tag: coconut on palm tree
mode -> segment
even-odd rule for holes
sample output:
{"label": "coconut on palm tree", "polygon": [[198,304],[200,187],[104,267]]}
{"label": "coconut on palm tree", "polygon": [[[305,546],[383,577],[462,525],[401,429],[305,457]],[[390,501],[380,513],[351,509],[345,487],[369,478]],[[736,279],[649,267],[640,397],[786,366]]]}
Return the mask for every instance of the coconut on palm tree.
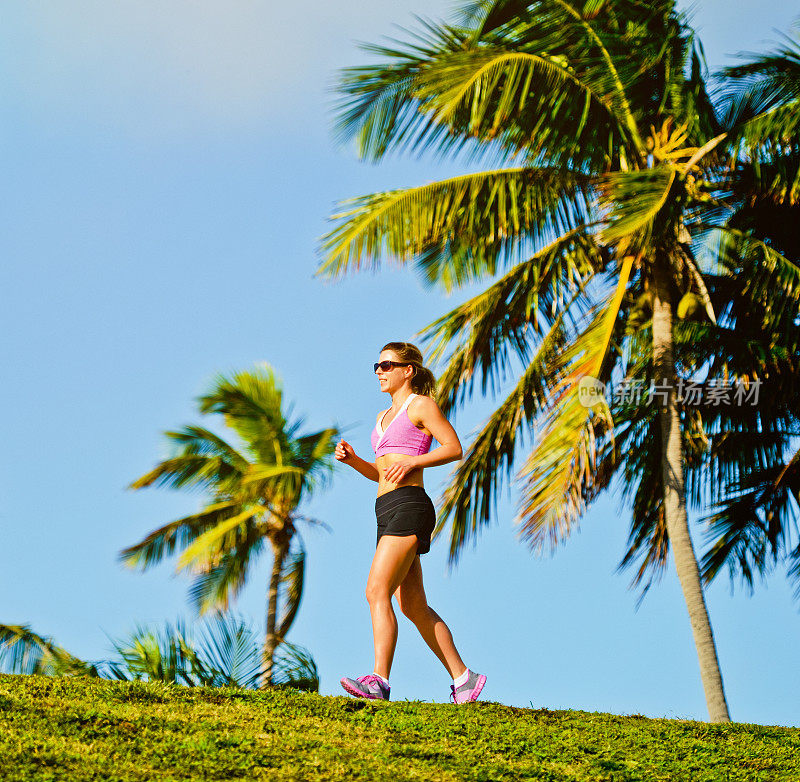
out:
{"label": "coconut on palm tree", "polygon": [[385,255],[399,263],[414,262],[428,282],[446,289],[501,273],[487,289],[426,328],[432,358],[448,358],[438,393],[443,411],[464,400],[477,379],[496,390],[501,374],[520,366],[518,382],[475,439],[445,493],[439,529],[451,522],[451,561],[488,520],[501,480],[511,471],[522,432],[531,431],[536,440],[517,475],[523,487],[518,520],[525,540],[537,551],[557,545],[569,535],[590,503],[625,464],[626,454],[616,446],[614,416],[605,398],[585,406],[579,393],[584,376],[605,383],[625,377],[643,339],[648,341],[657,410],[650,433],[660,448],[655,466],[660,492],[661,544],[671,549],[691,621],[710,718],[727,722],[729,714],[695,552],[689,532],[674,337],[676,311],[718,321],[702,269],[720,256],[746,256],[758,251],[766,263],[781,269],[786,261],[776,250],[729,225],[730,162],[745,120],[722,123],[705,86],[701,50],[688,23],[671,2],[638,3],[631,0],[511,2],[478,0],[465,7],[461,25],[432,25],[406,48],[368,47],[385,58],[385,63],[348,69],[341,84],[340,134],[357,137],[362,156],[376,161],[395,148],[429,149],[493,160],[495,168],[419,187],[368,195],[345,202],[334,229],[324,239],[320,274],[331,277],[378,264]]}
{"label": "coconut on palm tree", "polygon": [[198,399],[201,414],[218,413],[240,441],[238,445],[199,425],[165,433],[173,445],[173,453],[131,485],[134,490],[154,485],[176,488],[201,488],[207,494],[203,509],[158,528],[136,544],[123,550],[119,556],[128,566],[146,568],[179,550],[178,569],[188,570],[196,576],[190,592],[201,615],[211,609],[226,609],[245,583],[254,563],[266,547],[272,552],[272,564],[267,593],[266,635],[263,650],[262,686],[272,685],[275,649],[282,643],[297,613],[303,590],[305,552],[298,529],[299,524],[318,525],[322,523],[298,512],[298,506],[330,475],[336,428],[328,428],[306,434],[300,432],[304,420],[290,418],[291,410],[284,410],[282,389],[272,369],[266,364],[257,369],[214,378],[211,389]]}

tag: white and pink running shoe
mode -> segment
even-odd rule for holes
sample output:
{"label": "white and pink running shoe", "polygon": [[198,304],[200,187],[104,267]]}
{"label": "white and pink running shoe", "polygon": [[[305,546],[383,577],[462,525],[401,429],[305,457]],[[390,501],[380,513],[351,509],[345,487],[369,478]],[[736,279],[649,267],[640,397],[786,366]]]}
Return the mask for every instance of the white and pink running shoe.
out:
{"label": "white and pink running shoe", "polygon": [[451,684],[451,698],[452,702],[458,704],[476,701],[480,694],[486,682],[486,676],[477,674],[468,669],[468,674],[467,681],[462,685],[457,688]]}
{"label": "white and pink running shoe", "polygon": [[345,677],[340,680],[342,687],[350,694],[356,697],[362,698],[388,701],[390,698],[390,686],[377,676],[373,674],[359,677],[355,680]]}

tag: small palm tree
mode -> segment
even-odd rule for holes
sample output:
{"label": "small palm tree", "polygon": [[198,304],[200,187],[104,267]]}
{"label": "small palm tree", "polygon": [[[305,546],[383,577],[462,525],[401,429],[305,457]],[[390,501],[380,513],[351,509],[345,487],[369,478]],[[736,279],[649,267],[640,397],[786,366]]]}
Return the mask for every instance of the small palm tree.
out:
{"label": "small palm tree", "polygon": [[158,681],[179,684],[186,686],[196,686],[206,684],[204,671],[194,650],[187,629],[180,620],[173,626],[168,622],[158,629],[139,626],[125,639],[113,641],[116,658],[107,662],[110,678],[121,680],[137,680]]}
{"label": "small palm tree", "polygon": [[263,649],[262,687],[273,684],[274,654],[294,621],[302,595],[306,554],[298,530],[298,524],[325,525],[297,512],[299,503],[330,475],[336,428],[328,428],[301,436],[302,419],[292,421],[282,407],[282,390],[272,369],[266,364],[256,370],[236,373],[231,377],[217,376],[209,392],[199,398],[200,413],[221,413],[225,422],[242,440],[239,448],[203,427],[193,426],[165,433],[174,445],[174,452],[130,486],[136,490],[150,485],[203,488],[209,497],[201,511],[158,528],[137,544],[123,550],[119,556],[127,565],[146,569],[180,548],[178,567],[195,573],[191,596],[201,615],[212,609],[225,610],[244,584],[250,568],[266,544],[271,548],[273,559],[269,584],[265,642]]}
{"label": "small palm tree", "polygon": [[[792,264],[775,248],[729,223],[743,180],[735,174],[742,141],[768,145],[777,133],[796,133],[797,116],[739,113],[721,119],[706,89],[701,49],[685,17],[668,1],[477,0],[466,5],[461,26],[432,24],[406,49],[369,46],[388,62],[348,69],[343,80],[340,129],[344,137],[357,136],[362,156],[376,160],[394,149],[425,148],[503,162],[504,166],[419,187],[369,195],[349,201],[322,245],[326,256],[319,273],[331,277],[377,264],[385,254],[402,263],[413,260],[425,279],[446,289],[504,271],[485,291],[438,320],[423,333],[434,359],[449,357],[439,388],[440,404],[446,411],[465,399],[479,376],[484,392],[517,364],[523,366],[517,384],[472,443],[445,493],[439,529],[451,521],[451,561],[489,518],[499,483],[510,470],[524,429],[536,440],[517,477],[524,483],[519,518],[524,536],[536,552],[566,540],[587,508],[624,464],[624,454],[614,445],[615,417],[605,400],[584,407],[579,393],[584,376],[604,382],[626,376],[646,338],[652,378],[662,387],[663,400],[648,432],[660,448],[652,470],[658,477],[661,545],[671,548],[690,618],[711,720],[730,720],[697,560],[689,532],[674,331],[679,312],[699,306],[711,323],[718,321],[703,271],[726,257],[758,258],[778,276],[792,276]],[[650,301],[647,329],[633,310],[643,298]]]}
{"label": "small palm tree", "polygon": [[[214,615],[200,629],[197,636],[179,620],[174,626],[168,622],[161,628],[138,627],[127,639],[113,642],[117,658],[105,664],[112,679],[164,681],[193,686],[256,688],[263,680],[263,649],[254,632],[243,618],[224,613]],[[307,650],[284,641],[273,656],[272,685],[318,692],[319,678],[315,662]]]}
{"label": "small palm tree", "polygon": [[0,670],[18,674],[59,676],[78,675],[99,676],[98,666],[79,659],[60,646],[51,637],[44,637],[36,633],[28,625],[0,625]]}
{"label": "small palm tree", "polygon": [[[201,628],[197,636],[180,620],[173,625],[168,622],[157,628],[138,626],[127,638],[111,642],[117,655],[112,659],[90,663],[77,658],[48,638],[42,638],[28,627],[0,625],[0,670],[18,674],[34,674],[55,676],[82,675],[129,681],[136,680],[155,681],[190,686],[256,688],[263,679],[263,650],[254,633],[244,619],[226,613],[213,615]],[[275,655],[273,669],[273,685],[318,692],[319,679],[315,663],[308,651],[285,641]]]}

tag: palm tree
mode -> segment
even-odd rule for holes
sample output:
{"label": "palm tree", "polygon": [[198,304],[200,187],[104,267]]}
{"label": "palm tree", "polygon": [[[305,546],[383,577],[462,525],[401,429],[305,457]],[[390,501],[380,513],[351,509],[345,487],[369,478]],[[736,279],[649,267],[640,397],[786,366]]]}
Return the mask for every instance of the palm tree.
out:
{"label": "palm tree", "polygon": [[269,584],[261,686],[273,684],[275,650],[283,641],[296,615],[302,595],[306,554],[297,527],[300,522],[318,527],[323,523],[298,513],[298,504],[331,475],[335,427],[300,435],[303,419],[290,420],[291,409],[283,411],[282,389],[272,369],[265,363],[260,369],[216,377],[209,392],[199,398],[200,413],[219,413],[243,443],[239,448],[204,427],[194,426],[165,433],[174,445],[174,453],[130,485],[134,490],[153,485],[181,488],[199,487],[207,493],[207,503],[199,512],[166,524],[119,554],[127,565],[145,569],[181,548],[178,567],[195,573],[191,594],[199,613],[226,608],[245,583],[250,567],[267,544],[271,547],[273,560]]}
{"label": "palm tree", "polygon": [[[650,340],[651,372],[661,399],[650,432],[661,448],[655,467],[661,491],[662,542],[671,548],[690,618],[711,721],[730,720],[718,660],[688,523],[680,410],[677,402],[674,330],[676,310],[698,301],[711,324],[717,321],[701,265],[759,251],[765,263],[784,268],[785,257],[727,224],[731,153],[747,120],[723,126],[706,91],[700,46],[686,20],[670,2],[544,0],[530,3],[480,0],[466,6],[461,25],[427,25],[406,48],[366,47],[388,59],[386,63],[348,69],[342,79],[339,129],[343,138],[357,136],[361,156],[377,161],[394,148],[433,148],[440,154],[460,152],[506,165],[419,187],[367,195],[347,202],[323,243],[324,261],[318,273],[330,277],[378,264],[384,254],[403,264],[413,260],[426,281],[446,289],[503,272],[485,291],[436,321],[423,332],[434,359],[448,358],[439,386],[440,405],[446,410],[463,401],[480,375],[483,390],[519,366],[519,380],[471,445],[444,495],[439,530],[451,522],[450,561],[489,519],[499,483],[513,465],[517,443],[526,428],[537,440],[516,477],[524,484],[519,514],[522,535],[536,552],[566,540],[587,507],[625,463],[614,441],[615,419],[605,399],[584,406],[579,393],[585,375],[606,383],[624,376],[643,338]],[[633,330],[634,302],[653,301],[648,330]]]}

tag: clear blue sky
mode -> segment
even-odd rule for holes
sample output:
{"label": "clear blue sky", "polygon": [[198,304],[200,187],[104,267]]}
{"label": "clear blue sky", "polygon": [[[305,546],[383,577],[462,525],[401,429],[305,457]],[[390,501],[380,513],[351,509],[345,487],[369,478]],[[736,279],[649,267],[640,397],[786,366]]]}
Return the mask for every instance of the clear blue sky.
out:
{"label": "clear blue sky", "polygon": [[[282,376],[286,393],[311,426],[348,425],[355,450],[369,456],[369,430],[385,402],[370,369],[380,347],[390,339],[407,339],[469,293],[445,297],[422,287],[411,270],[389,269],[327,285],[314,278],[317,245],[336,200],[437,179],[462,170],[454,164],[396,158],[374,167],[332,144],[329,91],[336,69],[364,61],[355,40],[378,42],[414,24],[412,13],[448,17],[451,2],[378,0],[369,3],[165,2],[4,2],[0,38],[3,209],[0,213],[0,248],[4,269],[0,295],[3,431],[0,471],[0,623],[27,623],[89,660],[109,655],[108,638],[126,634],[135,624],[189,616],[186,578],[174,576],[172,561],[143,575],[122,569],[115,555],[153,528],[199,508],[199,495],[124,488],[165,455],[162,431],[199,421],[194,402],[215,373],[270,362]],[[454,571],[447,572],[444,539],[423,560],[428,599],[450,625],[467,664],[488,675],[486,698],[514,705],[705,719],[707,714],[687,615],[673,566],[636,611],[629,573],[614,572],[625,549],[629,515],[612,496],[595,505],[577,532],[553,557],[534,559],[515,537],[513,493],[501,503],[498,518]],[[371,632],[364,588],[374,542],[374,484],[341,466],[331,487],[305,508],[334,529],[305,535],[309,553],[305,600],[290,638],[312,649],[321,671],[323,693],[339,693],[338,679],[371,671]],[[753,597],[720,577],[707,594],[732,718],[744,722],[800,726],[799,611],[782,568],[758,586]],[[697,2],[694,17],[713,69],[730,61],[735,51],[759,49],[792,21],[791,10],[777,3]],[[446,701],[451,681],[403,617],[392,679],[393,697]],[[236,607],[260,626],[263,622],[268,561],[262,560]],[[491,400],[478,400],[454,420],[464,444],[491,408]],[[430,469],[425,486],[436,499],[450,468]]]}

